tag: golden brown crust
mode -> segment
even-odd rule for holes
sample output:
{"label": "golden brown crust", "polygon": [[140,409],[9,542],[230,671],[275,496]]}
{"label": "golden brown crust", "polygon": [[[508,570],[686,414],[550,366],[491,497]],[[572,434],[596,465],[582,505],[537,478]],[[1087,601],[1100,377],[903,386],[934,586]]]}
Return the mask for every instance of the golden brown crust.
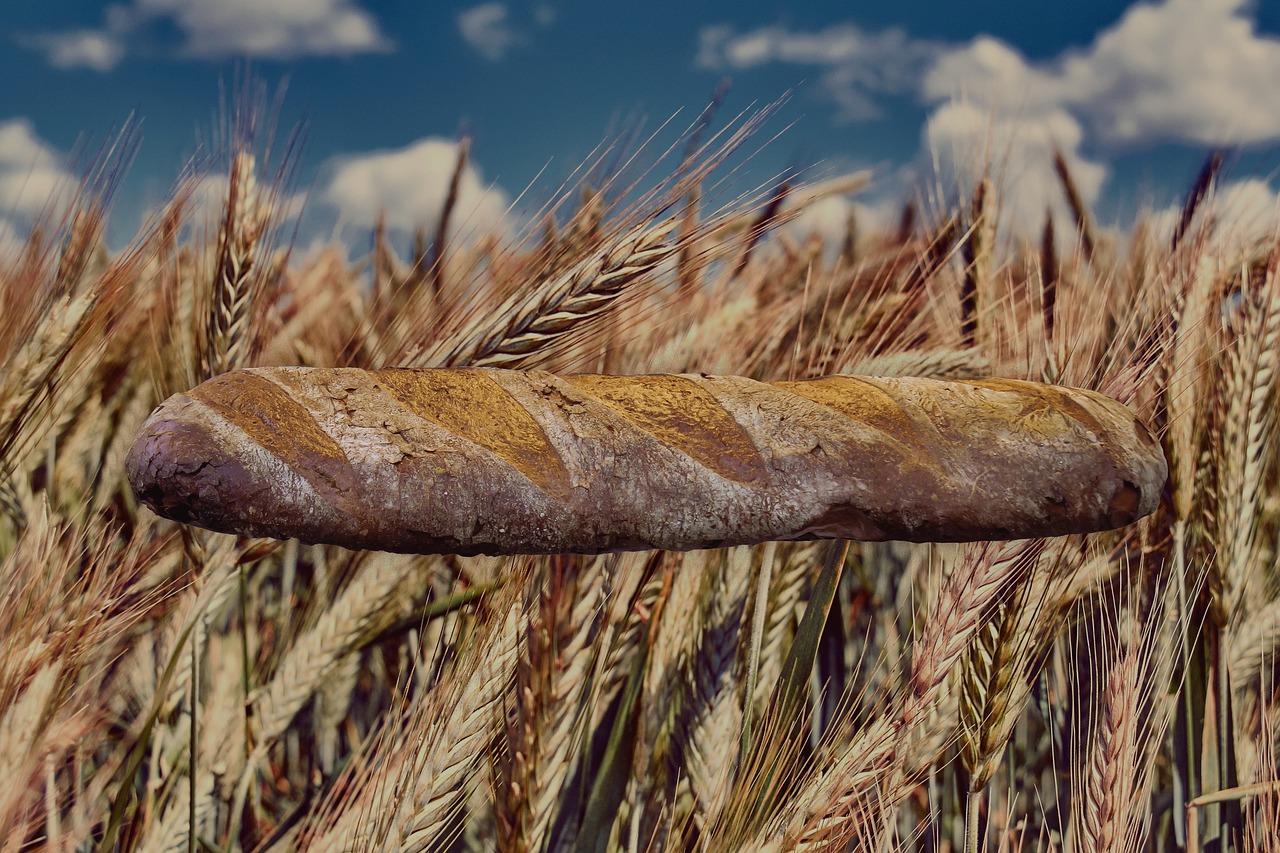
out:
{"label": "golden brown crust", "polygon": [[512,553],[594,552],[642,548],[690,549],[779,539],[842,538],[947,541],[1056,535],[1122,526],[1153,510],[1167,473],[1158,445],[1125,407],[1092,392],[1005,380],[962,382],[837,376],[802,382],[761,383],[735,376],[558,376],[536,371],[263,368],[223,375],[161,405],[145,425],[127,463],[132,484],[142,499],[166,516],[227,531],[409,552]]}
{"label": "golden brown crust", "polygon": [[[542,430],[525,409],[520,406],[484,371],[391,369],[376,372],[376,381],[406,410],[493,452],[548,494],[562,499],[568,495],[569,486],[562,461]],[[484,417],[477,417],[477,406],[483,407]]]}
{"label": "golden brown crust", "polygon": [[637,383],[635,377],[590,375],[564,377],[574,388],[606,404],[624,418],[659,441],[682,452],[701,465],[728,479],[740,482],[752,482],[761,479],[763,472],[756,449],[749,436],[717,402],[715,398],[687,377],[672,375],[652,375]]}

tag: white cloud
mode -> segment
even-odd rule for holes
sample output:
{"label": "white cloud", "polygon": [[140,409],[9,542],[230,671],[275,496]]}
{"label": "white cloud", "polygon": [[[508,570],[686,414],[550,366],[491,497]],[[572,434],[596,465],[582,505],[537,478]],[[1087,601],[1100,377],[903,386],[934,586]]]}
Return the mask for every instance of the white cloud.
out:
{"label": "white cloud", "polygon": [[946,198],[970,199],[976,183],[987,169],[996,189],[1002,230],[1021,239],[1038,237],[1049,209],[1059,222],[1070,216],[1064,192],[1053,166],[1054,147],[1061,150],[1084,202],[1090,206],[1096,201],[1108,172],[1106,165],[1081,154],[1083,130],[1073,115],[1058,109],[1030,118],[994,115],[989,109],[959,100],[939,107],[929,116],[922,134],[923,162],[919,168]]}
{"label": "white cloud", "polygon": [[929,100],[939,101],[957,95],[1001,109],[1043,113],[1063,108],[1075,114],[1101,143],[1119,146],[1174,141],[1208,144],[1264,142],[1280,139],[1280,57],[1280,39],[1259,33],[1247,0],[1168,0],[1159,4],[1140,3],[1129,8],[1117,23],[1101,32],[1087,49],[1068,52],[1048,62],[1030,63],[1014,49],[985,35],[941,58],[926,77],[920,91]]}
{"label": "white cloud", "polygon": [[725,24],[702,29],[697,62],[705,67],[745,71],[771,62],[819,67],[823,86],[840,107],[840,119],[873,117],[878,113],[873,95],[914,92],[933,105],[958,97],[1003,114],[1016,114],[1028,121],[1066,111],[1086,128],[1090,142],[1112,148],[1167,142],[1202,144],[1260,143],[1280,138],[1280,38],[1258,31],[1252,0],[1165,0],[1136,3],[1084,48],[1070,50],[1046,61],[1031,62],[1015,48],[985,34],[960,47],[912,37],[897,28],[870,32],[848,23],[808,32],[774,26],[743,32]]}
{"label": "white cloud", "polygon": [[[1259,32],[1251,0],[1166,0],[1136,3],[1086,46],[1043,61],[1032,61],[1015,48],[985,34],[962,46],[914,38],[899,30],[868,32],[848,23],[806,33],[777,25],[744,32],[725,25],[704,28],[700,34],[699,65],[715,69],[746,70],[770,64],[806,65],[820,69],[821,81],[844,119],[874,117],[877,113],[876,94],[916,94],[931,110],[922,133],[922,152],[898,176],[905,185],[954,200],[970,195],[975,181],[988,170],[997,183],[1004,233],[1022,237],[1038,236],[1048,208],[1059,218],[1068,216],[1062,187],[1053,169],[1053,149],[1061,149],[1086,204],[1094,204],[1109,173],[1105,157],[1126,148],[1161,143],[1220,144],[1274,142],[1280,137],[1280,38]],[[1223,215],[1238,223],[1249,219],[1274,224],[1274,192],[1263,182],[1253,182],[1222,190]],[[824,205],[832,228],[843,213],[833,204]],[[1250,208],[1248,217],[1234,208]]]}
{"label": "white cloud", "polygon": [[[1202,204],[1196,222],[1204,222],[1207,217],[1213,224],[1211,239],[1213,253],[1231,258],[1243,251],[1254,248],[1261,242],[1273,243],[1280,228],[1280,194],[1262,179],[1248,178],[1223,184]],[[1168,243],[1181,216],[1183,204],[1177,203],[1154,212],[1151,217],[1153,237],[1163,244]]]}
{"label": "white cloud", "polygon": [[728,24],[704,27],[699,34],[698,64],[713,69],[744,70],[770,63],[781,63],[816,66],[823,69],[822,84],[828,94],[840,107],[840,118],[846,120],[872,118],[880,113],[871,95],[882,93],[900,93],[913,91],[932,62],[944,48],[940,42],[912,38],[899,28],[869,32],[851,24],[841,24],[813,32],[793,31],[781,26],[772,26],[741,33]]}
{"label": "white cloud", "polygon": [[[445,201],[457,160],[458,143],[442,138],[424,138],[400,149],[338,158],[330,164],[331,175],[321,194],[322,199],[340,209],[345,221],[366,228],[373,223],[380,212],[385,212],[387,226],[408,233],[419,227],[434,228]],[[451,218],[455,232],[462,234],[505,233],[509,230],[506,212],[510,202],[508,195],[499,187],[484,184],[478,170],[469,162],[461,177],[457,202]]]}
{"label": "white cloud", "polygon": [[25,40],[28,45],[46,53],[49,63],[55,67],[67,69],[85,67],[102,73],[115,67],[124,56],[125,48],[123,42],[116,34],[103,30],[85,29],[56,34],[32,37]]}
{"label": "white cloud", "polygon": [[61,156],[50,146],[38,137],[31,122],[23,117],[0,121],[0,216],[16,216],[30,221],[51,207],[52,203],[61,193],[74,186],[74,176],[64,168]]}
{"label": "white cloud", "polygon": [[515,30],[509,18],[509,9],[504,2],[487,2],[462,11],[457,17],[458,28],[465,41],[484,58],[490,61],[499,61],[504,57],[509,49],[525,39]]}
{"label": "white cloud", "polygon": [[107,7],[103,29],[39,35],[27,40],[30,45],[44,51],[51,64],[61,67],[83,66],[106,72],[123,58],[128,44],[137,40],[143,27],[159,22],[173,25],[184,36],[183,55],[209,59],[239,56],[284,60],[307,56],[335,55],[342,56],[390,50],[392,44],[381,32],[375,19],[352,0],[220,0],[211,3],[200,0],[132,0],[132,4]]}
{"label": "white cloud", "polygon": [[350,0],[221,0],[214,2],[199,0],[134,0],[139,15],[170,18],[188,37],[185,49],[190,55],[211,58],[236,55],[285,59],[308,55],[348,55],[389,49],[390,43],[382,34],[375,19]]}
{"label": "white cloud", "polygon": [[0,257],[11,252],[20,245],[32,222],[43,214],[56,214],[59,206],[76,188],[75,176],[65,169],[62,158],[56,150],[38,137],[31,122],[23,117],[0,121]]}

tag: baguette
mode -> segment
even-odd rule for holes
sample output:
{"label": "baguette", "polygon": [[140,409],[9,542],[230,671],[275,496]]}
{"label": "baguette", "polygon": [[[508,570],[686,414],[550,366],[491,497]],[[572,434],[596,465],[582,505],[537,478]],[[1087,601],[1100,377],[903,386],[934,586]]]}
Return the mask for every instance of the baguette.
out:
{"label": "baguette", "polygon": [[1011,380],[956,381],[838,376],[806,381],[765,383],[739,377],[694,375],[607,376],[485,369],[398,369],[258,368],[224,374],[166,401],[148,418],[127,458],[127,473],[138,497],[163,517],[224,532],[397,552],[470,554],[581,553],[647,549],[691,550],[781,540],[820,539],[955,541],[1043,537],[1126,526],[1156,508],[1168,471],[1159,446],[1144,426],[1121,404],[1090,391]]}

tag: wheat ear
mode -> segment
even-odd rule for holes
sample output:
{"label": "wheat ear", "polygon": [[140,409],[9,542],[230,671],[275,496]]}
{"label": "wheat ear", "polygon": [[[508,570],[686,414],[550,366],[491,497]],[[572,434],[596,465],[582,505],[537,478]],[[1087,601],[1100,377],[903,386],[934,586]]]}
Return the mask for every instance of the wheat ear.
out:
{"label": "wheat ear", "polygon": [[259,242],[267,221],[267,211],[257,186],[255,157],[247,152],[238,152],[232,160],[229,178],[227,202],[220,230],[214,285],[214,299],[208,319],[206,335],[206,375],[216,375],[240,366],[247,355],[252,314],[259,281]]}
{"label": "wheat ear", "polygon": [[417,570],[418,559],[377,553],[365,558],[358,575],[349,583],[311,629],[298,637],[284,657],[271,681],[259,690],[253,701],[258,753],[262,752],[287,730],[294,717],[337,669],[344,659],[373,628],[405,578]]}
{"label": "wheat ear", "polygon": [[1226,386],[1227,407],[1224,415],[1216,467],[1219,472],[1217,510],[1217,543],[1216,558],[1223,583],[1226,612],[1239,618],[1249,613],[1248,581],[1261,575],[1248,572],[1257,530],[1265,474],[1274,459],[1276,366],[1280,351],[1280,278],[1275,267],[1280,254],[1280,248],[1273,253],[1262,291],[1248,307],[1241,332],[1230,352]]}
{"label": "wheat ear", "polygon": [[684,768],[696,801],[695,820],[699,825],[714,820],[723,805],[742,728],[743,712],[736,687],[743,619],[752,573],[752,549],[739,547],[727,552],[707,586],[704,620],[690,672],[690,694],[682,710],[681,737]]}
{"label": "wheat ear", "polygon": [[656,224],[645,222],[547,282],[513,295],[500,307],[480,318],[449,340],[460,341],[442,353],[437,347],[426,351],[406,366],[474,366],[517,367],[533,354],[606,311],[622,294],[625,288],[677,253],[680,244],[670,238],[678,222],[666,219]]}
{"label": "wheat ear", "polygon": [[990,610],[1023,575],[1043,546],[1043,539],[1004,543],[986,543],[968,548],[961,564],[950,574],[915,649],[899,713],[881,716],[866,727],[827,769],[818,771],[796,796],[796,808],[775,824],[774,833],[802,847],[839,844],[871,831],[863,822],[874,814],[884,819],[908,789],[906,773],[909,764],[921,764],[920,756],[907,756],[908,738],[922,740],[916,729],[938,700],[947,675],[955,667]]}
{"label": "wheat ear", "polygon": [[612,575],[605,569],[609,558],[592,558],[584,561],[568,556],[551,558],[532,579],[530,611],[535,614],[525,634],[517,683],[514,723],[507,735],[507,753],[503,755],[506,781],[498,806],[499,836],[510,849],[542,850],[555,848],[552,830],[558,818],[562,792],[575,775],[581,754],[581,743],[593,690],[597,651],[595,647]]}

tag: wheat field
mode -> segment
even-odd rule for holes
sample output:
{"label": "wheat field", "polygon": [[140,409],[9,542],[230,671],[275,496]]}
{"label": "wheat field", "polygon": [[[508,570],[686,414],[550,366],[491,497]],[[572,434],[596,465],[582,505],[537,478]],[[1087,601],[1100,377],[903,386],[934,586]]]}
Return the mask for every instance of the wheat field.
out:
{"label": "wheat field", "polygon": [[[406,251],[372,222],[372,251],[350,262],[335,249],[291,258],[283,172],[247,143],[228,146],[221,214],[204,224],[193,210],[194,177],[179,178],[167,206],[120,252],[104,248],[103,230],[127,144],[102,157],[68,208],[49,215],[0,269],[0,850],[70,851],[1280,850],[1280,597],[1276,363],[1280,348],[1280,240],[1223,241],[1232,226],[1207,214],[1223,161],[1210,158],[1170,233],[1148,218],[1103,230],[1083,205],[1064,160],[1056,165],[1072,218],[1046,221],[1038,246],[1002,235],[996,163],[948,204],[907,204],[899,227],[879,233],[854,220],[835,242],[780,227],[825,196],[857,191],[866,175],[775,185],[715,202],[725,159],[754,129],[750,120],[704,140],[702,125],[641,184],[621,175],[574,181],[532,217],[524,238],[451,239],[452,201]],[[607,373],[704,372],[777,380],[844,374],[1030,378],[1099,390],[1127,404],[1161,437],[1171,476],[1157,514],[1127,529],[1096,535],[959,546],[809,542],[709,551],[534,557],[402,556],[234,537],[168,523],[138,505],[124,477],[124,458],[141,423],[164,398],[236,366],[493,366]]]}

